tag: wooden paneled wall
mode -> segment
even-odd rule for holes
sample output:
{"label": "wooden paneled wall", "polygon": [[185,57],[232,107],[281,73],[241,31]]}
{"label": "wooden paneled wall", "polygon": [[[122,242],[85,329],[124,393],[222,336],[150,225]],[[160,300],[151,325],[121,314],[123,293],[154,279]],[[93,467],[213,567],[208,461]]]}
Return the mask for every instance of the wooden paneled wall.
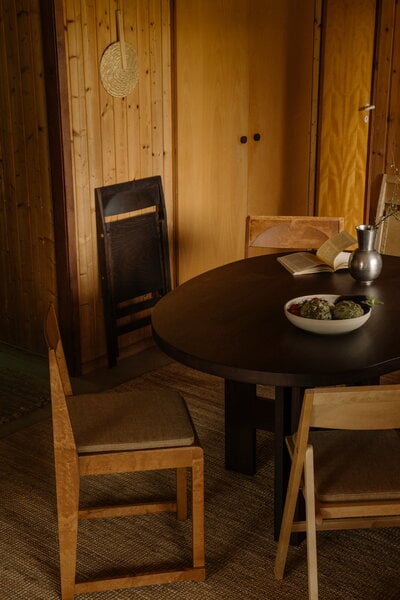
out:
{"label": "wooden paneled wall", "polygon": [[[111,0],[63,0],[64,10],[65,36],[71,131],[71,150],[73,163],[75,210],[77,241],[79,302],[81,331],[82,364],[88,365],[104,354],[104,326],[97,258],[94,188],[153,175],[162,175],[171,239],[173,218],[172,203],[170,31],[170,0],[126,0],[118,2]],[[133,46],[137,53],[139,68],[138,84],[128,96],[121,98],[110,95],[101,84],[99,66],[104,49],[117,40],[117,9],[122,10],[125,41]],[[121,345],[144,342],[149,333],[141,331],[126,336]]]}
{"label": "wooden paneled wall", "polygon": [[0,339],[10,344],[38,352],[44,352],[45,348],[42,329],[44,311],[49,300],[55,300],[56,291],[52,208],[49,167],[48,140],[40,22],[38,0],[24,2],[0,1],[0,206]]}
{"label": "wooden paneled wall", "polygon": [[[94,187],[154,174],[162,174],[171,234],[173,225],[171,99],[170,0],[51,0],[64,10],[66,60],[63,65],[69,84],[68,98],[71,125],[69,142],[73,164],[73,186],[77,265],[82,354],[83,363],[89,365],[104,353],[103,315],[98,278],[94,198]],[[45,349],[42,333],[42,318],[48,300],[57,300],[52,206],[43,64],[39,10],[39,0],[0,0],[0,209],[0,340],[43,353]],[[372,151],[370,159],[371,187],[370,217],[374,214],[381,175],[394,161],[400,165],[400,8],[397,0],[379,0],[380,12],[378,51],[375,60],[375,83],[373,100],[377,109],[372,118]],[[139,55],[140,77],[134,92],[124,99],[113,98],[104,91],[99,78],[99,63],[103,50],[116,39],[116,9],[121,9],[124,15],[125,39],[135,47]],[[238,53],[237,38],[231,50]],[[189,78],[190,72],[179,76]]]}

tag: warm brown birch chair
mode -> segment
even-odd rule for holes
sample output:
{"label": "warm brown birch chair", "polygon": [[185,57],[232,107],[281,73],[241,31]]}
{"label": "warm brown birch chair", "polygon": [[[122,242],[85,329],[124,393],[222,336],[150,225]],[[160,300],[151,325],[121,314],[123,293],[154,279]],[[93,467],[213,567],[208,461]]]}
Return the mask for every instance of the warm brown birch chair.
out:
{"label": "warm brown birch chair", "polygon": [[327,240],[344,229],[344,219],[341,217],[319,217],[297,216],[247,216],[246,223],[245,257],[249,256],[249,249],[277,249],[310,250],[317,249]]}
{"label": "warm brown birch chair", "polygon": [[[318,599],[316,531],[325,530],[400,526],[400,435],[395,429],[400,428],[400,385],[383,385],[379,386],[323,388],[306,390],[297,434],[287,439],[289,450],[292,457],[292,464],[275,565],[275,575],[280,581],[283,577],[291,532],[306,531],[309,590],[309,600]],[[306,501],[306,521],[298,522],[294,521],[295,508],[300,488]],[[311,427],[329,429],[310,432]]]}
{"label": "warm brown birch chair", "polygon": [[[136,391],[124,393],[113,392],[79,395],[73,394],[65,360],[54,307],[50,305],[45,322],[45,336],[48,344],[54,445],[62,600],[72,600],[75,594],[189,580],[203,580],[205,576],[204,557],[204,513],[203,454],[183,398],[172,391]],[[78,519],[115,517],[175,511],[178,519],[187,519],[186,468],[190,468],[192,475],[192,567],[161,570],[107,579],[76,582]],[[144,504],[79,509],[80,478],[85,476],[157,470],[176,469],[177,493],[173,501],[148,502]]]}
{"label": "warm brown birch chair", "polygon": [[[376,240],[376,249],[382,254],[396,256],[400,256],[400,214],[396,211],[400,211],[400,175],[391,175],[383,174],[376,214],[375,222],[379,224]],[[393,215],[385,218],[387,214]],[[395,218],[394,213],[397,213]]]}

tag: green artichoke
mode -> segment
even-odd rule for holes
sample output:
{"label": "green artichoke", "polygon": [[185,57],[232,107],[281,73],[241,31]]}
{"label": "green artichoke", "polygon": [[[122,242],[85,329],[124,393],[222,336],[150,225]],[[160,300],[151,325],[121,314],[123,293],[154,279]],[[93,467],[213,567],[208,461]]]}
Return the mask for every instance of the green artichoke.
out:
{"label": "green artichoke", "polygon": [[318,298],[317,297],[305,301],[302,305],[300,311],[300,316],[307,318],[323,320],[328,320],[332,319],[331,309],[329,304],[326,299]]}
{"label": "green artichoke", "polygon": [[361,305],[353,301],[349,300],[343,300],[336,304],[333,310],[333,319],[337,320],[342,319],[346,319],[358,317],[362,316],[365,313]]}

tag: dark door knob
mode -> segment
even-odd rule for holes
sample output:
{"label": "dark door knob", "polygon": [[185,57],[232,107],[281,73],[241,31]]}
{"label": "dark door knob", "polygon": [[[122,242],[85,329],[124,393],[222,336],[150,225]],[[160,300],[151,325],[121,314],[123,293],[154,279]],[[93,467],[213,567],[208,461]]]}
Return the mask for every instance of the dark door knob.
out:
{"label": "dark door knob", "polygon": [[262,138],[261,137],[260,133],[255,133],[253,137],[254,141],[258,141]]}
{"label": "dark door knob", "polygon": [[240,142],[243,144],[247,143],[247,136],[241,136],[240,138]]}

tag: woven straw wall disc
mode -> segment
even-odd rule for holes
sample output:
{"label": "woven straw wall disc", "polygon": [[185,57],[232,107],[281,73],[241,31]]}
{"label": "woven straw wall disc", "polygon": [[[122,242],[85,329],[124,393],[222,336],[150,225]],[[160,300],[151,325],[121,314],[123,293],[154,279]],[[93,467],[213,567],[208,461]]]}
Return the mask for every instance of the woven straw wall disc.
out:
{"label": "woven straw wall disc", "polygon": [[126,69],[122,68],[121,43],[115,42],[106,48],[101,58],[100,65],[100,75],[103,86],[108,93],[115,97],[125,97],[133,90],[137,83],[138,79],[138,61],[136,52],[130,44],[125,43]]}

